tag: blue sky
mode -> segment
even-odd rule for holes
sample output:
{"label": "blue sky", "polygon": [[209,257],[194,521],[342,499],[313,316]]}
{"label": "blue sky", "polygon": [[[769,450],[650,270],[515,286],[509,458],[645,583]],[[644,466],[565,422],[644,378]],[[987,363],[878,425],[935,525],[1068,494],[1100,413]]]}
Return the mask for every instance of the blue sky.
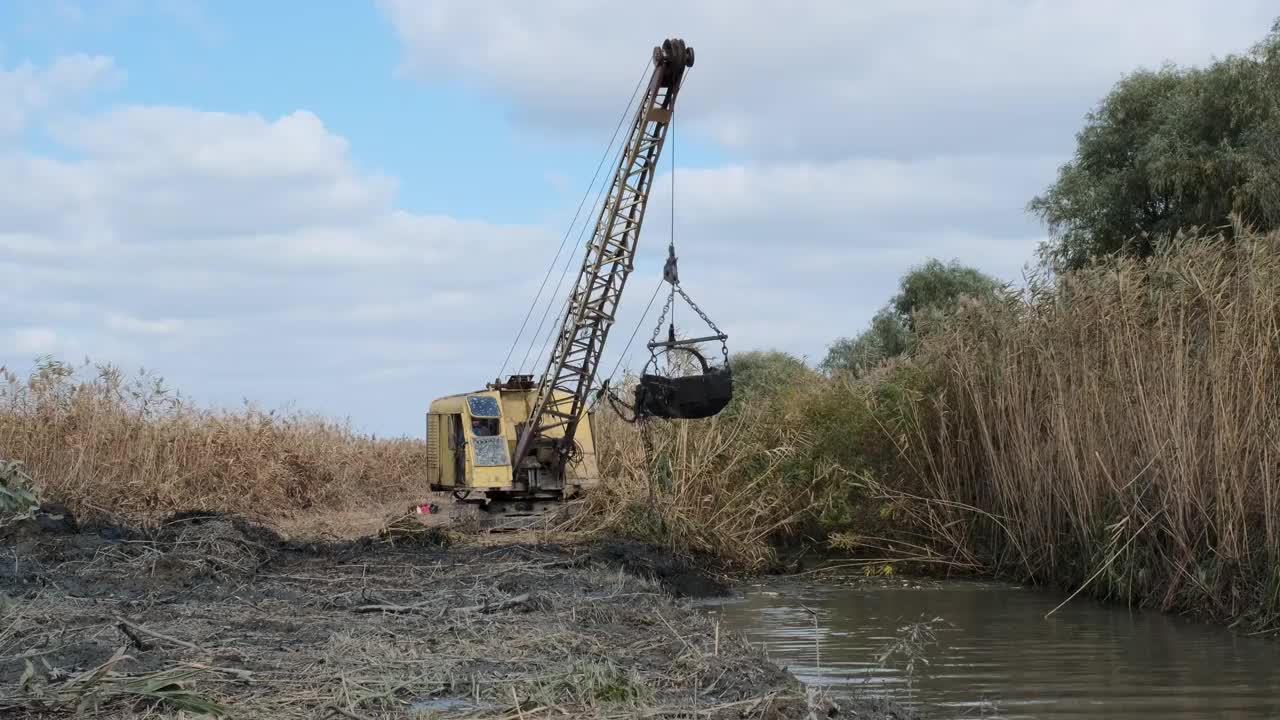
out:
{"label": "blue sky", "polygon": [[[350,419],[363,430],[417,435],[431,398],[480,386],[495,375],[654,44],[675,34],[695,45],[698,60],[681,97],[676,139],[676,230],[686,287],[742,348],[780,348],[817,360],[833,338],[859,331],[908,268],[930,257],[956,258],[1015,282],[1044,233],[1023,208],[1069,154],[1082,117],[1123,73],[1167,60],[1192,64],[1246,48],[1268,31],[1272,10],[1263,2],[1137,2],[997,0],[979,5],[920,0],[887,6],[813,0],[785,9],[754,2],[658,0],[637,20],[620,2],[399,0],[253,3],[241,0],[12,0],[0,4],[0,172],[11,180],[0,211],[0,363],[23,371],[40,354],[149,367],[202,403],[288,405]],[[654,287],[672,213],[667,156],[656,188],[641,252],[604,364],[611,369]]]}
{"label": "blue sky", "polygon": [[[505,118],[510,111],[505,98],[462,80],[419,83],[399,72],[401,53],[392,21],[369,2],[341,0],[330,3],[280,2],[156,2],[108,0],[99,3],[50,3],[45,0],[20,0],[0,8],[0,27],[17,28],[2,38],[0,59],[45,65],[66,54],[81,53],[110,56],[126,76],[116,90],[97,94],[87,108],[116,104],[175,105],[223,112],[256,113],[273,118],[302,108],[318,115],[332,132],[349,140],[359,163],[385,171],[400,179],[398,205],[406,210],[501,222],[558,222],[567,206],[571,213],[611,130],[571,136],[515,126]],[[682,160],[690,164],[721,156],[708,142],[688,142],[680,146]],[[620,86],[609,100],[622,109],[630,89]]]}

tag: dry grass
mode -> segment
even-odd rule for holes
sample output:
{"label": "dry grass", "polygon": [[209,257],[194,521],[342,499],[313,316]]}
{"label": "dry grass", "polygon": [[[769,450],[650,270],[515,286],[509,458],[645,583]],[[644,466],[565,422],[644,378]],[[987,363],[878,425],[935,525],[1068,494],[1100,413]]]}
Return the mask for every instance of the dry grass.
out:
{"label": "dry grass", "polygon": [[587,525],[659,542],[675,550],[713,556],[737,570],[759,570],[774,559],[774,542],[814,508],[824,482],[839,469],[829,463],[796,475],[797,459],[809,455],[814,441],[795,414],[751,402],[715,418],[689,421],[650,420],[645,424],[630,424],[608,409],[597,415],[596,433],[604,477],[608,479],[588,501],[590,508],[581,515]]}
{"label": "dry grass", "polygon": [[1197,242],[1146,262],[1123,261],[1034,284],[1026,296],[967,308],[926,343],[921,360],[937,365],[942,385],[934,399],[917,405],[916,433],[905,441],[904,455],[915,464],[927,488],[914,501],[956,546],[996,567],[1039,581],[1087,589],[1095,594],[1172,609],[1189,609],[1262,627],[1280,617],[1280,237],[1269,235],[1236,244]]}
{"label": "dry grass", "polygon": [[[18,718],[69,716],[79,709],[102,718],[188,717],[219,713],[238,718],[516,718],[741,717],[801,717],[808,710],[801,686],[738,636],[720,630],[714,618],[673,601],[658,582],[632,575],[588,546],[459,544],[447,549],[400,535],[336,546],[290,548],[254,526],[222,517],[171,526],[155,536],[108,542],[94,536],[48,537],[0,553],[0,566],[42,579],[20,598],[0,605],[0,715]],[[0,588],[13,592],[21,588],[1,574]]]}
{"label": "dry grass", "polygon": [[[289,534],[349,539],[377,532],[386,517],[430,496],[424,482],[425,454],[421,443],[405,440],[374,440],[317,417],[255,410],[215,411],[196,407],[147,374],[128,377],[113,367],[73,366],[51,360],[40,363],[25,379],[0,368],[0,455],[22,459],[43,499],[65,503],[81,515],[100,513],[147,523],[177,512],[194,510],[228,512],[264,520]],[[811,443],[799,426],[760,406],[747,406],[723,418],[694,422],[653,422],[648,429],[651,452],[647,457],[639,430],[608,411],[600,414],[598,430],[605,482],[591,502],[586,524],[662,541],[675,548],[718,555],[737,568],[759,568],[772,557],[771,540],[812,504],[817,476],[783,481],[784,468]]]}
{"label": "dry grass", "polygon": [[112,366],[73,366],[46,359],[24,378],[0,368],[0,457],[21,459],[46,499],[64,502],[83,515],[94,511],[142,520],[191,509],[228,511],[275,519],[364,506],[369,502],[406,504],[426,494],[424,445],[409,440],[380,440],[356,434],[347,426],[299,413],[263,412],[249,407],[233,412],[198,408],[168,389],[160,379],[143,373],[129,378]]}

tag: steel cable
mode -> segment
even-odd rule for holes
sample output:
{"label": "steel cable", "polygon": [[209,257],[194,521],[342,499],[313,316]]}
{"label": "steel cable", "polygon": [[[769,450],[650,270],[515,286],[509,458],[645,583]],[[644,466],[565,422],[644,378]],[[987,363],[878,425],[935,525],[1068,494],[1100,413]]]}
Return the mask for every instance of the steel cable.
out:
{"label": "steel cable", "polygon": [[[641,88],[649,74],[648,63],[645,68],[614,130],[610,140],[599,161],[589,184],[560,243],[559,247],[548,268],[537,292],[526,313],[519,330],[504,360],[498,375],[500,379],[523,335],[534,310],[542,296],[543,291],[583,210],[586,200],[590,195],[593,188],[627,117],[631,114],[631,109]],[[535,339],[541,330],[542,321],[534,334]],[[553,301],[549,297],[547,308],[552,307]],[[552,294],[552,298],[558,292],[559,284]],[[548,313],[544,310],[543,321]],[[563,281],[564,272],[561,277]]]}

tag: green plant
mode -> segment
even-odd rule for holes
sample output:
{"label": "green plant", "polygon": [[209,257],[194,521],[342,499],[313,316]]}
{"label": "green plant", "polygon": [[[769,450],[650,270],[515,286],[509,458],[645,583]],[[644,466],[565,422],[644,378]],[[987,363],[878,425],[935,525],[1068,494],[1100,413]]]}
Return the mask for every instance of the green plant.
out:
{"label": "green plant", "polygon": [[902,662],[901,670],[906,684],[909,697],[913,694],[917,673],[921,667],[928,667],[931,663],[929,657],[931,650],[938,645],[937,634],[938,626],[947,623],[942,617],[934,617],[928,620],[923,619],[904,624],[897,629],[896,635],[879,649],[876,654],[876,662],[880,668],[886,668],[891,661],[897,659]]}
{"label": "green plant", "polygon": [[912,268],[900,279],[898,292],[872,318],[868,327],[855,337],[839,339],[831,345],[820,367],[827,373],[846,374],[859,378],[890,360],[912,353],[920,335],[949,316],[960,303],[971,298],[987,298],[997,293],[1002,286],[998,281],[976,269],[953,260],[947,263],[933,258]]}
{"label": "green plant", "polygon": [[25,472],[23,463],[18,460],[0,460],[0,524],[26,518],[39,506],[39,500],[34,488],[34,483],[31,477]]}

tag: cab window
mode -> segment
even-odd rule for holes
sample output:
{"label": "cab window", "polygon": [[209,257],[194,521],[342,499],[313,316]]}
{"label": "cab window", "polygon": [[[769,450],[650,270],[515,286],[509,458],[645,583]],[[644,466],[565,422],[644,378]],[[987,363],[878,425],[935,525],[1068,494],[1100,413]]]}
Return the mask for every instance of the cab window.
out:
{"label": "cab window", "polygon": [[497,398],[485,395],[475,395],[467,397],[467,402],[470,419],[470,433],[472,437],[493,437],[501,434],[501,409]]}
{"label": "cab window", "polygon": [[495,418],[475,418],[473,417],[471,421],[471,433],[473,437],[491,437],[499,434],[499,420]]}

